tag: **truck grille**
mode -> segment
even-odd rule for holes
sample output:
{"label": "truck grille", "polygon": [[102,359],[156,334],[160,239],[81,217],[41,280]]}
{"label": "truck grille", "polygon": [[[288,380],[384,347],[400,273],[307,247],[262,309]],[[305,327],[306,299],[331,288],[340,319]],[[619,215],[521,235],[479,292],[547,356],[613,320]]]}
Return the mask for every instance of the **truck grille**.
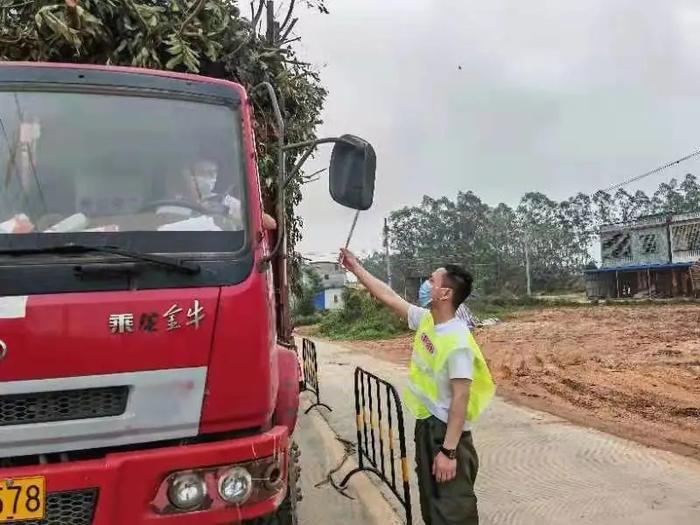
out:
{"label": "truck grille", "polygon": [[115,387],[97,388],[25,394],[17,394],[0,396],[0,426],[5,426],[54,422],[115,416],[125,413],[128,397],[128,387]]}
{"label": "truck grille", "polygon": [[98,496],[98,489],[83,490],[48,494],[46,504],[46,516],[43,520],[39,520],[16,522],[18,521],[9,522],[5,525],[89,525],[92,523]]}

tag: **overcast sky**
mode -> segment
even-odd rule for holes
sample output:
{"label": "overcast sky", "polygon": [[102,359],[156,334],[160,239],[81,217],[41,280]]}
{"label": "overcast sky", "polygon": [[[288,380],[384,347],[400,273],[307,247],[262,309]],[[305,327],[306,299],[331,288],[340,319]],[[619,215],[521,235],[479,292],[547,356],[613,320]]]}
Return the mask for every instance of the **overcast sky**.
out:
{"label": "overcast sky", "polygon": [[[381,247],[381,221],[394,209],[418,203],[423,195],[455,197],[458,191],[473,191],[492,206],[500,202],[515,206],[524,192],[541,191],[558,200],[579,192],[591,192],[680,157],[700,147],[700,2],[693,0],[455,0],[327,0],[331,15],[301,13],[302,56],[319,66],[328,94],[321,134],[355,133],[373,142],[378,158],[375,206],[361,215],[350,247],[360,252]],[[300,251],[314,257],[333,253],[345,240],[354,214],[330,200],[326,175],[320,181],[306,186],[300,212],[306,223]],[[653,189],[662,180],[691,171],[700,175],[699,161],[692,161],[627,189]],[[309,167],[328,165],[328,150]]]}

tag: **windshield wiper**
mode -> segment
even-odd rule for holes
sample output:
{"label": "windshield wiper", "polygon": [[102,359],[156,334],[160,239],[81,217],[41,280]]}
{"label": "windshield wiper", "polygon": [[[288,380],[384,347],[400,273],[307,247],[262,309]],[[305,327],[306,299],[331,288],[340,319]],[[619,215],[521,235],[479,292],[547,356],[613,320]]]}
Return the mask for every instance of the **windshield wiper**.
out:
{"label": "windshield wiper", "polygon": [[110,254],[132,259],[146,262],[166,268],[191,275],[195,275],[200,273],[201,269],[200,265],[165,256],[159,256],[126,250],[117,247],[100,245],[64,244],[40,248],[34,248],[0,249],[0,255],[21,256],[44,254],[69,255],[84,254],[93,252]]}

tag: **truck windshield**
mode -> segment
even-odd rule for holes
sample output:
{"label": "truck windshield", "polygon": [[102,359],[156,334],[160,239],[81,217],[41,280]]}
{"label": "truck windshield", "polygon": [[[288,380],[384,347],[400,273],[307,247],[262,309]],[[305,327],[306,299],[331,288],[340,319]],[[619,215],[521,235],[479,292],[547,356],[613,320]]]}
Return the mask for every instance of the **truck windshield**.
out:
{"label": "truck windshield", "polygon": [[[22,236],[48,242],[58,234],[78,236],[90,232],[108,236],[118,246],[120,237],[133,239],[136,232],[160,232],[186,244],[187,235],[176,236],[176,232],[205,232],[213,236],[241,232],[236,238],[243,244],[246,225],[244,176],[240,116],[237,109],[213,103],[147,96],[52,92],[11,92],[0,92],[0,243]],[[173,246],[173,251],[187,251],[185,246]],[[227,250],[236,249],[228,243]]]}

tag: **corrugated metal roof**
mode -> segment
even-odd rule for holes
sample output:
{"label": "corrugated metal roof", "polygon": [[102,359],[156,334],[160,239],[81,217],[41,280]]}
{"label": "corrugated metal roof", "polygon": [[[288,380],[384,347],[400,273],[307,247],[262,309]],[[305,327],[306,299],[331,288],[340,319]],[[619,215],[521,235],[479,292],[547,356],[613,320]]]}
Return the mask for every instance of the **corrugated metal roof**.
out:
{"label": "corrugated metal roof", "polygon": [[642,216],[633,221],[607,224],[601,225],[599,231],[602,233],[609,233],[622,230],[637,229],[641,229],[659,226],[665,226],[668,221],[671,225],[684,222],[692,222],[700,219],[700,211],[696,211],[685,213],[665,213]]}
{"label": "corrugated metal roof", "polygon": [[585,273],[596,273],[619,272],[629,272],[638,271],[655,270],[674,269],[689,268],[693,263],[667,263],[665,264],[645,264],[611,267],[596,269],[589,269],[585,270]]}

